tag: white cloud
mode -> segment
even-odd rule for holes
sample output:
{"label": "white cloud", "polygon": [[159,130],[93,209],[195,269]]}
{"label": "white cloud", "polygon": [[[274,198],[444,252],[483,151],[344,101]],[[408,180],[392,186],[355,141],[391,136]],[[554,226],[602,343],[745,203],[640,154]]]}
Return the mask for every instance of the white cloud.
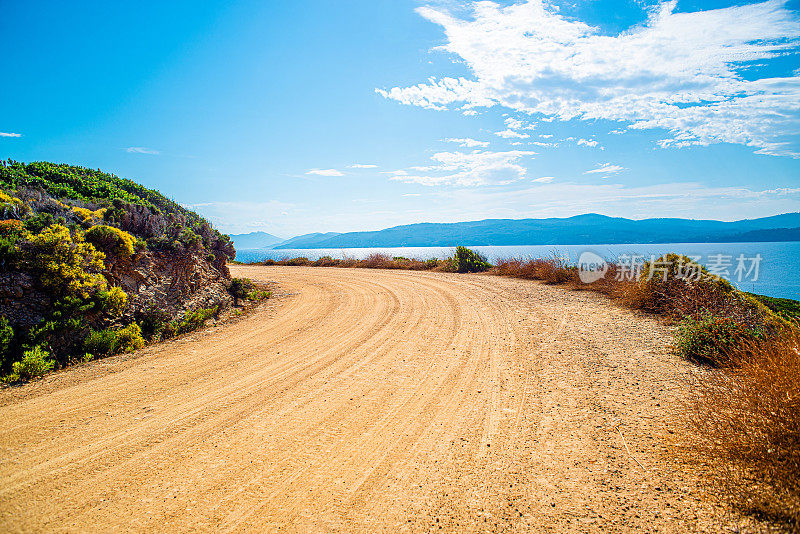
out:
{"label": "white cloud", "polygon": [[595,147],[599,145],[598,141],[594,140],[587,140],[582,138],[577,141],[577,145],[583,145],[589,147]]}
{"label": "white cloud", "polygon": [[367,169],[373,168],[377,168],[378,166],[379,165],[369,164],[359,164],[358,163],[354,164],[348,165],[348,168]]}
{"label": "white cloud", "polygon": [[471,138],[448,138],[444,140],[447,142],[457,143],[462,147],[472,148],[477,147],[487,147],[489,144],[489,142],[476,140]]}
{"label": "white cloud", "polygon": [[152,155],[158,155],[161,153],[157,150],[144,147],[132,147],[134,146],[124,149],[129,153],[143,154]]}
{"label": "white cloud", "polygon": [[619,135],[624,134],[626,130],[622,129],[615,129],[608,132],[608,133],[612,135]]}
{"label": "white cloud", "polygon": [[419,193],[409,193],[401,195],[404,197],[418,197],[422,195]]}
{"label": "white cloud", "polygon": [[518,129],[532,130],[536,129],[536,123],[529,123],[525,121],[515,117],[507,117],[504,122],[508,128],[517,130]]}
{"label": "white cloud", "polygon": [[507,130],[495,132],[495,135],[508,139],[509,138],[517,138],[524,139],[529,137],[529,135],[524,133],[517,132],[510,129],[505,129]]}
{"label": "white cloud", "polygon": [[0,137],[12,138],[16,138],[21,137],[20,133],[0,132]]}
{"label": "white cloud", "polygon": [[344,176],[344,173],[336,169],[311,169],[304,174],[311,175],[315,175],[333,177]]}
{"label": "white cloud", "polygon": [[541,134],[543,135],[539,135],[539,137],[544,139],[548,139],[553,137],[553,134]]}
{"label": "white cloud", "polygon": [[675,12],[676,1],[663,2],[651,10],[648,20],[617,35],[603,35],[597,27],[560,15],[556,7],[542,0],[530,0],[508,6],[489,1],[474,2],[472,18],[461,18],[442,7],[420,7],[417,12],[443,28],[447,42],[441,47],[469,67],[473,78],[432,78],[415,86],[376,90],[379,94],[403,103],[434,109],[446,109],[455,106],[463,110],[498,105],[517,112],[539,114],[539,120],[611,120],[627,123],[631,129],[663,129],[670,133],[659,146],[678,147],[726,142],[751,146],[761,154],[800,156],[800,75],[768,78],[758,76],[758,69],[750,69],[746,78],[740,73],[743,69],[798,50],[800,19],[782,0],[687,13]]}
{"label": "white cloud", "polygon": [[554,147],[558,146],[557,143],[544,142],[538,141],[529,141],[528,144],[537,146],[542,147]]}
{"label": "white cloud", "polygon": [[550,183],[554,181],[556,177],[549,176],[546,176],[535,179],[533,179],[532,182],[543,183]]}
{"label": "white cloud", "polygon": [[612,175],[610,174],[616,174],[624,170],[624,167],[617,165],[613,165],[610,163],[603,163],[594,169],[585,171],[584,174],[595,174],[595,173]]}
{"label": "white cloud", "polygon": [[526,175],[527,169],[519,164],[519,160],[523,157],[534,155],[536,152],[516,150],[502,152],[484,151],[477,150],[470,153],[460,152],[441,152],[434,154],[431,158],[435,164],[427,167],[410,167],[411,170],[420,171],[415,174],[402,170],[389,172],[392,180],[414,183],[428,186],[445,185],[468,186],[495,185],[502,185],[523,179]]}

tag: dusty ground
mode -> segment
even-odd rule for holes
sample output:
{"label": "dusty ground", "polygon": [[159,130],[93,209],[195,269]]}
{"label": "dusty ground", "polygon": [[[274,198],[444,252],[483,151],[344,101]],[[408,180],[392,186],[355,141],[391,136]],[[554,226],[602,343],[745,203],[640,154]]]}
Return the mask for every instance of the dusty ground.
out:
{"label": "dusty ground", "polygon": [[58,373],[36,383],[0,391],[0,531],[440,531],[723,531],[732,521],[702,498],[692,471],[674,466],[675,419],[689,366],[668,353],[669,331],[654,320],[616,307],[597,295],[490,276],[324,268],[235,266],[234,275],[278,282],[285,293],[248,317],[124,357],[108,359]]}

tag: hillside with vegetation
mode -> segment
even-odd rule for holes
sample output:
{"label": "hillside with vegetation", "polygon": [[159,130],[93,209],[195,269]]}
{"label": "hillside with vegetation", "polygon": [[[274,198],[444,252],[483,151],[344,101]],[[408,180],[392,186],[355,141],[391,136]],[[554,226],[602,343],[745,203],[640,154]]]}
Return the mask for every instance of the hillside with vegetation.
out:
{"label": "hillside with vegetation", "polygon": [[9,160],[0,164],[0,376],[6,381],[25,379],[75,362],[133,350],[145,343],[191,330],[231,302],[230,275],[226,263],[236,255],[232,242],[203,218],[153,190],[106,172],[68,165],[39,162],[26,164]]}

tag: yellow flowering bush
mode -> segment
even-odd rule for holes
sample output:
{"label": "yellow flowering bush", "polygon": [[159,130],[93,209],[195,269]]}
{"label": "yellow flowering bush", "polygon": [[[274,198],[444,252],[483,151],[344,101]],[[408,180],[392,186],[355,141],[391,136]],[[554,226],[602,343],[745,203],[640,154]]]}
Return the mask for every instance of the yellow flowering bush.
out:
{"label": "yellow flowering bush", "polygon": [[82,217],[84,223],[93,223],[103,219],[107,208],[100,208],[94,211],[92,211],[86,208],[78,207],[71,207],[72,211],[76,213]]}
{"label": "yellow flowering bush", "polygon": [[136,240],[131,234],[113,226],[97,225],[88,229],[85,234],[85,239],[96,247],[119,256],[129,257],[134,254],[134,247]]}
{"label": "yellow flowering bush", "polygon": [[91,243],[87,243],[79,230],[72,234],[64,225],[56,224],[43,229],[39,234],[30,236],[27,241],[24,261],[31,268],[39,273],[42,285],[58,294],[80,296],[87,299],[94,291],[106,289],[108,283],[101,273],[104,267],[105,254],[97,250]]}
{"label": "yellow flowering bush", "polygon": [[23,215],[27,213],[29,208],[24,204],[22,200],[16,197],[13,197],[4,191],[0,189],[0,214],[4,217],[20,218]]}

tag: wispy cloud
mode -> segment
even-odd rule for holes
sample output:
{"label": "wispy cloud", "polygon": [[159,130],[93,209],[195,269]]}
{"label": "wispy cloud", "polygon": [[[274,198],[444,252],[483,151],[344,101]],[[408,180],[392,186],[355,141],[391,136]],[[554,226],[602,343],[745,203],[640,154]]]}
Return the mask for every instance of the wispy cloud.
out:
{"label": "wispy cloud", "polygon": [[141,154],[152,155],[159,155],[160,151],[153,149],[145,147],[141,147],[131,146],[133,147],[128,147],[124,150],[129,153]]}
{"label": "wispy cloud", "polygon": [[322,176],[333,177],[344,176],[344,173],[336,169],[311,169],[304,174],[311,175],[317,175]]}
{"label": "wispy cloud", "polygon": [[0,132],[0,137],[12,138],[16,138],[21,137],[22,134],[18,133],[4,132]]}
{"label": "wispy cloud", "polygon": [[362,164],[356,163],[354,164],[348,165],[348,168],[363,169],[377,168],[378,166],[379,165],[369,164]]}
{"label": "wispy cloud", "polygon": [[548,176],[544,176],[536,179],[533,179],[532,182],[543,183],[550,183],[554,181],[556,177]]}
{"label": "wispy cloud", "polygon": [[595,140],[591,139],[587,140],[582,138],[577,141],[577,145],[581,145],[589,147],[597,147],[599,144],[599,142]]}
{"label": "wispy cloud", "polygon": [[476,140],[471,138],[448,138],[444,141],[459,144],[459,146],[468,148],[483,147],[487,147],[489,144],[489,142]]}
{"label": "wispy cloud", "polygon": [[469,153],[461,152],[441,152],[434,154],[431,158],[435,164],[422,167],[411,167],[407,170],[400,170],[388,172],[393,180],[419,184],[428,186],[447,185],[465,186],[504,185],[523,179],[527,173],[527,169],[518,163],[521,158],[534,155],[536,152],[516,150],[501,152],[475,150]]}
{"label": "wispy cloud", "polygon": [[[528,144],[540,147],[555,147],[559,145],[556,143],[551,142],[533,141],[529,141]],[[523,144],[521,143],[511,143],[514,144]]]}
{"label": "wispy cloud", "polygon": [[517,138],[524,139],[530,137],[529,134],[523,133],[518,132],[510,129],[507,129],[502,131],[494,132],[497,136],[508,139],[511,138]]}
{"label": "wispy cloud", "polygon": [[585,171],[584,174],[606,174],[610,175],[612,174],[616,174],[624,170],[624,167],[618,165],[614,165],[610,163],[602,163],[597,168]]}
{"label": "wispy cloud", "polygon": [[757,67],[779,57],[800,52],[800,16],[782,0],[768,0],[760,3],[693,12],[675,12],[677,1],[662,2],[651,11],[646,22],[615,35],[605,35],[595,26],[561,15],[553,4],[540,0],[530,0],[506,6],[490,1],[472,3],[472,17],[463,17],[442,6],[417,8],[419,14],[443,28],[447,42],[440,48],[456,56],[456,61],[465,63],[473,76],[434,78],[414,86],[375,90],[380,94],[401,103],[435,109],[459,108],[463,111],[484,107],[501,106],[513,111],[538,115],[540,120],[610,120],[626,123],[629,129],[664,129],[669,135],[659,143],[663,148],[732,143],[753,147],[760,154],[800,156],[800,74],[769,78]]}

